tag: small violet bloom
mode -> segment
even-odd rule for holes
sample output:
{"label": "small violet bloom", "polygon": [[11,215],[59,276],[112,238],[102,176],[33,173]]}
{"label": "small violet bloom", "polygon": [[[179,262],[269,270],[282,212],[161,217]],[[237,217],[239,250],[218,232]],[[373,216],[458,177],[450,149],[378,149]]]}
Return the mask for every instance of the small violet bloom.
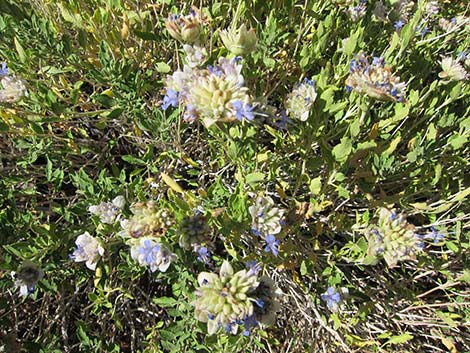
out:
{"label": "small violet bloom", "polygon": [[394,25],[395,30],[398,31],[402,29],[405,24],[406,23],[401,20],[399,20],[395,22]]}
{"label": "small violet bloom", "polygon": [[251,261],[247,261],[246,264],[249,269],[247,272],[247,275],[250,276],[256,276],[261,270],[261,265],[257,262],[253,260]]}
{"label": "small violet bloom", "polygon": [[279,241],[277,241],[274,235],[270,234],[268,234],[265,239],[265,240],[267,244],[264,250],[266,251],[264,252],[270,252],[270,251],[276,256],[278,255],[278,251]]}
{"label": "small violet bloom", "polygon": [[170,88],[168,88],[165,96],[163,99],[162,109],[164,110],[168,109],[169,106],[176,107],[178,106],[179,102],[179,92],[176,91]]}
{"label": "small violet bloom", "polygon": [[342,288],[338,289],[338,290],[333,287],[329,287],[325,293],[321,294],[321,299],[325,301],[326,301],[328,308],[332,311],[337,311],[342,300],[342,294],[347,294],[348,292],[347,288]]}
{"label": "small violet bloom", "polygon": [[245,117],[248,121],[252,121],[254,118],[253,108],[250,104],[246,103],[244,103],[240,100],[236,100],[232,102],[232,106],[235,112],[235,115],[236,119],[241,121]]}
{"label": "small violet bloom", "polygon": [[198,255],[197,260],[206,264],[209,263],[210,259],[210,254],[209,250],[205,247],[200,247],[197,251]]}
{"label": "small violet bloom", "polygon": [[0,77],[6,76],[8,75],[8,71],[7,64],[6,62],[2,62],[0,70]]}
{"label": "small violet bloom", "polygon": [[149,237],[145,238],[140,238],[131,245],[131,257],[139,263],[140,265],[149,267],[151,272],[155,272],[157,269],[162,272],[165,272],[169,267],[172,261],[176,260],[176,255],[170,252],[164,245],[158,243],[153,239]]}
{"label": "small violet bloom", "polygon": [[249,336],[252,330],[258,326],[260,321],[256,320],[256,315],[254,314],[251,315],[246,317],[242,320],[245,330],[243,331],[243,335],[245,336]]}
{"label": "small violet bloom", "polygon": [[154,244],[151,240],[147,239],[146,239],[142,242],[141,247],[138,248],[138,252],[141,256],[143,260],[147,265],[151,265],[155,260],[157,255],[161,248],[159,244]]}
{"label": "small violet bloom", "polygon": [[442,233],[438,233],[436,228],[435,227],[431,227],[431,232],[425,235],[424,234],[424,239],[432,239],[434,244],[436,244],[443,240],[444,239],[444,235]]}

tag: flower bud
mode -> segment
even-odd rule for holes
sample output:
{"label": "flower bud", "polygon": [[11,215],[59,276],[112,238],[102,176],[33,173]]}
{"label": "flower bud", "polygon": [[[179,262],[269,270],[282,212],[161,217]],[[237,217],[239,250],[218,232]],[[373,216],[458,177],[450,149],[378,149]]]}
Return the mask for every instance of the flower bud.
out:
{"label": "flower bud", "polygon": [[220,34],[221,39],[224,45],[229,51],[235,55],[245,55],[250,53],[256,49],[257,40],[256,31],[257,30],[253,29],[247,30],[245,25],[244,24],[238,29],[231,28],[227,30],[223,30]]}
{"label": "flower bud", "polygon": [[181,42],[191,44],[199,41],[200,37],[202,33],[201,20],[201,16],[200,12],[197,8],[193,7],[190,11],[190,15],[183,16],[179,14],[177,15],[171,15],[166,21],[165,25],[170,35],[175,39]]}

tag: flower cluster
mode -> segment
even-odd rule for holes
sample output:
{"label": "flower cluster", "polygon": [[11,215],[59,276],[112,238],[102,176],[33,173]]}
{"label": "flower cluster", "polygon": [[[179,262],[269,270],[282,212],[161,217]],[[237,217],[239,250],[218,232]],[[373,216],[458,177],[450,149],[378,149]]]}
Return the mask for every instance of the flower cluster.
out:
{"label": "flower cluster", "polygon": [[276,299],[276,293],[273,282],[268,277],[257,278],[257,271],[252,269],[235,272],[229,262],[223,261],[219,274],[204,272],[200,273],[198,277],[199,286],[196,291],[197,299],[192,303],[195,307],[195,315],[198,321],[207,323],[208,333],[212,334],[222,327],[229,333],[236,334],[240,325],[244,327],[244,335],[248,335],[250,330],[262,323],[269,324],[274,321],[274,314],[279,309],[279,304]]}
{"label": "flower cluster", "polygon": [[202,244],[206,243],[209,239],[211,230],[210,226],[208,225],[206,217],[202,213],[198,213],[193,216],[184,218],[180,224],[178,232],[180,234],[179,241],[180,246],[187,250],[198,247]]}
{"label": "flower cluster", "polygon": [[158,270],[162,272],[166,271],[171,263],[177,257],[158,239],[166,234],[169,227],[173,225],[174,221],[169,212],[165,209],[157,209],[156,205],[151,201],[134,204],[131,208],[133,215],[130,219],[125,219],[121,221],[122,230],[119,235],[127,239],[127,243],[130,247],[131,257],[135,260],[142,266],[148,266],[152,272]]}
{"label": "flower cluster", "polygon": [[91,270],[95,270],[98,262],[101,257],[104,253],[104,249],[96,238],[92,237],[88,232],[84,232],[84,233],[78,236],[75,242],[77,246],[76,250],[69,257],[76,262],[86,262],[86,267]]}
{"label": "flower cluster", "polygon": [[179,14],[175,15],[171,15],[166,21],[165,26],[171,36],[175,39],[181,42],[188,43],[194,43],[198,42],[201,38],[202,32],[202,17],[201,13],[197,8],[193,6],[190,11],[188,15],[183,15]]}
{"label": "flower cluster", "polygon": [[401,82],[398,76],[393,75],[389,67],[385,66],[385,62],[383,58],[379,57],[374,57],[371,64],[365,55],[361,54],[350,62],[350,74],[346,81],[346,88],[349,90],[354,90],[361,94],[365,94],[375,99],[382,100],[396,101],[400,102],[405,101],[404,95],[406,87],[405,83]]}
{"label": "flower cluster", "polygon": [[88,208],[88,211],[93,214],[100,217],[100,222],[108,224],[114,224],[114,223],[118,217],[119,213],[125,204],[125,198],[122,196],[118,196],[110,202],[102,202],[98,205],[93,205]]}
{"label": "flower cluster", "polygon": [[362,18],[366,14],[367,8],[367,4],[366,0],[360,0],[358,5],[352,6],[350,6],[347,10],[347,12],[352,21],[356,22],[357,21]]}
{"label": "flower cluster", "polygon": [[255,204],[249,207],[249,212],[252,218],[252,230],[254,234],[263,238],[266,242],[265,252],[271,252],[276,256],[278,253],[279,242],[276,240],[275,235],[281,232],[282,226],[282,218],[286,210],[275,207],[273,199],[268,196],[261,196],[256,199]]}
{"label": "flower cluster", "polygon": [[0,71],[0,103],[5,102],[12,103],[17,101],[26,95],[26,89],[25,82],[21,79],[13,75],[9,75],[9,70],[8,70],[6,62],[3,62]]}
{"label": "flower cluster", "polygon": [[157,209],[155,204],[151,201],[134,204],[131,208],[132,213],[133,211],[133,216],[129,219],[125,219],[121,221],[121,226],[123,229],[119,234],[124,237],[141,238],[139,237],[148,236],[159,237],[165,234],[167,230],[173,223],[173,219],[166,209]]}
{"label": "flower cluster", "polygon": [[303,82],[298,84],[290,94],[289,94],[285,105],[288,112],[291,116],[302,121],[306,121],[308,119],[310,111],[317,96],[315,89],[315,85],[314,81],[305,78]]}
{"label": "flower cluster", "polygon": [[157,269],[162,272],[166,272],[172,261],[176,260],[176,255],[171,252],[167,247],[150,237],[144,237],[137,239],[132,239],[128,242],[131,247],[131,257],[135,260],[142,266],[148,266],[151,272],[155,272]]}
{"label": "flower cluster", "polygon": [[44,271],[36,264],[30,261],[24,261],[17,271],[11,273],[12,277],[16,280],[15,283],[16,287],[19,287],[20,295],[27,296],[33,293],[38,281],[42,279],[44,275]]}
{"label": "flower cluster", "polygon": [[186,121],[193,121],[201,119],[205,126],[208,127],[217,122],[227,122],[244,119],[249,120],[254,120],[254,107],[251,98],[248,93],[248,89],[244,85],[244,79],[241,73],[242,66],[239,58],[227,58],[221,57],[215,66],[210,65],[205,69],[192,68],[185,64],[183,70],[179,70],[166,78],[166,94],[163,100],[162,108],[166,109],[170,106],[176,107],[180,104],[185,105],[184,117]]}
{"label": "flower cluster", "polygon": [[399,215],[393,211],[381,207],[378,212],[378,224],[368,228],[366,232],[366,237],[368,241],[368,255],[373,259],[371,263],[376,263],[380,257],[383,257],[390,268],[395,267],[398,261],[401,261],[416,258],[416,254],[421,248],[421,240],[416,237],[414,226],[408,223],[403,213]]}

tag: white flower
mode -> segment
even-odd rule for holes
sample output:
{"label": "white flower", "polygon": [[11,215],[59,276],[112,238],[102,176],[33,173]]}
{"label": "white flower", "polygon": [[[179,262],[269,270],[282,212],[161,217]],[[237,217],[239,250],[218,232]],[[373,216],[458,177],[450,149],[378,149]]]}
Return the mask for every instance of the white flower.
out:
{"label": "white flower", "polygon": [[207,55],[207,51],[204,47],[200,47],[196,45],[190,46],[192,45],[185,44],[184,43],[183,48],[186,54],[186,60],[187,64],[190,68],[194,68],[200,66],[206,59]]}
{"label": "white flower", "polygon": [[135,260],[141,265],[150,267],[151,272],[155,272],[157,269],[162,272],[165,272],[168,268],[172,262],[178,257],[162,244],[159,243],[149,237],[145,237],[137,240],[132,240],[129,242],[131,245],[131,257]]}
{"label": "white flower", "polygon": [[113,224],[116,220],[120,211],[125,205],[125,198],[122,196],[118,196],[111,201],[113,202],[102,202],[98,205],[93,205],[88,208],[88,211],[93,214],[100,217],[101,222],[108,224]]}
{"label": "white flower", "polygon": [[69,257],[76,262],[81,262],[86,261],[86,266],[91,270],[95,270],[97,263],[102,255],[104,254],[104,249],[96,238],[92,237],[87,231],[76,238],[75,244],[77,245],[77,249]]}
{"label": "white flower", "polygon": [[26,87],[24,81],[14,76],[5,76],[0,81],[3,88],[4,89],[0,89],[0,102],[16,102],[21,98],[26,95]]}

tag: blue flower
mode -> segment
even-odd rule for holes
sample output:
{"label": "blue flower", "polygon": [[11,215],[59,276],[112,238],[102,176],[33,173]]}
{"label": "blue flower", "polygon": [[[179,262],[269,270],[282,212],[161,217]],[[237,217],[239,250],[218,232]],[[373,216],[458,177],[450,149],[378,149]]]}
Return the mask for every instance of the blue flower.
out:
{"label": "blue flower", "polygon": [[278,254],[278,249],[279,243],[276,239],[274,235],[270,234],[266,236],[265,240],[267,244],[267,245],[264,250],[266,251],[264,252],[269,252],[271,251],[276,257]]}
{"label": "blue flower", "polygon": [[249,104],[248,103],[244,103],[240,100],[236,100],[232,102],[232,106],[235,111],[235,115],[236,119],[242,121],[243,117],[250,121],[254,119],[253,107]]}
{"label": "blue flower", "polygon": [[160,251],[160,245],[158,244],[155,245],[148,239],[143,242],[143,246],[139,247],[138,251],[140,255],[141,254],[144,255],[144,261],[149,265],[156,261],[155,255]]}
{"label": "blue flower", "polygon": [[255,299],[255,301],[256,305],[260,308],[263,308],[265,304],[263,300],[259,298]]}
{"label": "blue flower", "polygon": [[252,228],[252,232],[255,236],[259,236],[261,235],[260,231],[254,228]]}
{"label": "blue flower", "polygon": [[246,264],[249,269],[247,272],[248,277],[249,276],[256,275],[261,271],[261,266],[258,262],[253,260],[254,261],[247,261],[247,263]]}
{"label": "blue flower", "polygon": [[177,107],[179,103],[179,92],[176,91],[170,88],[168,89],[167,89],[165,97],[163,99],[162,109],[164,110],[168,109],[169,106]]}
{"label": "blue flower", "polygon": [[6,76],[8,75],[8,71],[7,64],[6,62],[2,62],[0,70],[0,77]]}
{"label": "blue flower", "polygon": [[243,333],[244,336],[249,336],[252,330],[258,326],[259,324],[258,320],[256,320],[255,315],[256,314],[252,314],[252,315],[245,317],[242,321],[243,324],[245,329]]}
{"label": "blue flower", "polygon": [[384,65],[384,59],[381,57],[373,57],[372,64],[373,65],[379,66],[383,67]]}
{"label": "blue flower", "polygon": [[394,27],[396,30],[397,31],[401,30],[402,28],[405,24],[406,23],[401,20],[399,20],[394,23]]}
{"label": "blue flower", "polygon": [[327,305],[329,309],[334,311],[338,308],[338,304],[339,304],[341,300],[341,296],[339,292],[338,293],[334,287],[329,287],[325,293],[321,294],[321,299],[327,302]]}
{"label": "blue flower", "polygon": [[197,251],[199,255],[197,258],[198,261],[206,263],[206,264],[209,263],[210,257],[210,253],[206,247],[200,247]]}
{"label": "blue flower", "polygon": [[425,235],[424,234],[424,239],[432,239],[435,245],[436,244],[438,243],[444,239],[444,235],[442,233],[438,233],[436,228],[433,225],[431,228],[431,232]]}
{"label": "blue flower", "polygon": [[210,73],[220,77],[221,76],[224,74],[222,70],[218,65],[213,66],[208,64],[207,69]]}

